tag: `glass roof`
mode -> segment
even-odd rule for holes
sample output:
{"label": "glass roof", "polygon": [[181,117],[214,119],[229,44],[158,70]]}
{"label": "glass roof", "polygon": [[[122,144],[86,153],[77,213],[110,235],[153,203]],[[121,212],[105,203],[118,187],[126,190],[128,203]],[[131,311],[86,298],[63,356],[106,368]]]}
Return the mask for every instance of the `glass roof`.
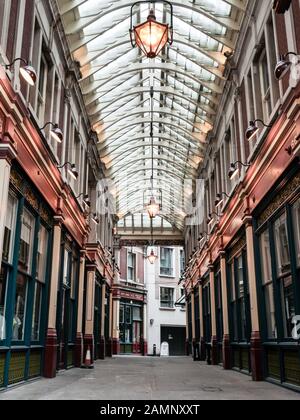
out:
{"label": "glass roof", "polygon": [[[183,231],[185,214],[182,204],[185,198],[193,193],[184,185],[186,180],[195,179],[205,153],[207,134],[212,130],[220,99],[225,83],[223,75],[227,54],[234,50],[241,21],[246,8],[247,0],[182,0],[172,1],[174,12],[174,43],[166,46],[156,59],[147,59],[138,48],[133,48],[130,42],[130,9],[134,1],[124,0],[58,0],[60,11],[73,58],[79,63],[82,77],[80,83],[92,129],[97,132],[99,140],[99,153],[105,168],[106,176],[114,181],[117,213],[121,219],[130,214],[143,214],[151,185],[151,148],[150,125],[153,118],[154,130],[154,189],[158,191],[162,217],[173,226]],[[134,25],[147,21],[151,2],[140,4],[133,9]],[[157,22],[170,23],[170,9],[167,4],[158,1],[154,6]],[[150,93],[150,87],[154,87],[154,106],[152,115]],[[137,220],[144,219],[140,215]]]}

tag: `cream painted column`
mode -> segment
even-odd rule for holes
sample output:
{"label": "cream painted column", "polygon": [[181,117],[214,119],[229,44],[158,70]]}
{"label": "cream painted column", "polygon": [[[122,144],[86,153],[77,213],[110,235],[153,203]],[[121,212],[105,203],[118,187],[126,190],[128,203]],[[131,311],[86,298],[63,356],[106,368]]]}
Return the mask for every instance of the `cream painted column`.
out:
{"label": "cream painted column", "polygon": [[200,327],[200,360],[204,361],[206,358],[205,342],[204,333],[204,325],[203,306],[203,288],[201,283],[199,283],[199,307]]}
{"label": "cream painted column", "polygon": [[91,266],[87,266],[87,272],[86,295],[86,305],[85,328],[85,336],[88,335],[93,335],[94,329],[94,317],[95,295],[95,267]]}
{"label": "cream painted column", "polygon": [[78,289],[78,296],[77,319],[77,330],[76,335],[75,356],[75,367],[81,367],[83,360],[83,314],[84,292],[85,266],[86,260],[86,251],[82,250],[80,254],[80,266],[79,270]]}
{"label": "cream painted column", "polygon": [[86,294],[85,301],[86,305],[85,314],[85,321],[84,344],[84,358],[89,348],[91,352],[91,361],[93,364],[94,356],[94,323],[95,301],[95,295],[96,273],[96,266],[92,264],[86,266],[87,275],[86,286]]}
{"label": "cream painted column", "polygon": [[105,344],[106,346],[105,339],[105,309],[106,289],[106,285],[105,281],[102,285],[101,296],[102,297],[101,302],[101,321],[100,340],[100,359],[104,359],[105,357]]}
{"label": "cream painted column", "polygon": [[189,313],[188,306],[187,294],[185,291],[186,308],[186,355],[189,356],[189,324],[189,320],[188,311]]}
{"label": "cream painted column", "polygon": [[50,284],[50,290],[48,314],[48,324],[45,351],[45,366],[44,375],[48,378],[52,378],[56,376],[57,352],[57,335],[56,326],[57,304],[57,298],[60,267],[61,263],[60,259],[61,249],[61,242],[62,224],[63,220],[62,216],[55,216],[54,219],[53,238],[52,253]]}
{"label": "cream painted column", "polygon": [[210,264],[209,268],[210,272],[209,277],[210,275],[210,281],[211,311],[211,324],[212,332],[211,337],[212,355],[211,360],[212,358],[212,364],[214,365],[218,364],[218,359],[217,354],[218,350],[217,345],[218,347],[217,338],[217,326],[216,307],[215,286],[215,281],[214,266]]}
{"label": "cream painted column", "polygon": [[230,341],[229,318],[228,298],[227,275],[226,253],[223,251],[221,251],[220,256],[221,279],[222,297],[222,303],[223,325],[223,365],[224,369],[231,369]]}
{"label": "cream painted column", "polygon": [[256,267],[255,262],[254,241],[253,220],[251,216],[245,216],[244,221],[246,232],[247,254],[248,283],[250,298],[250,307],[252,328],[251,341],[251,364],[253,380],[258,381],[263,380],[262,348],[259,321],[259,316],[257,292]]}
{"label": "cream painted column", "polygon": [[113,354],[119,354],[120,352],[119,333],[119,323],[120,303],[120,299],[118,298],[114,298],[113,301]]}
{"label": "cream painted column", "polygon": [[112,339],[113,333],[113,297],[112,290],[110,290],[109,297],[109,333],[107,349],[107,355],[108,357],[112,357],[113,351],[113,343]]}
{"label": "cream painted column", "polygon": [[[2,261],[3,244],[5,225],[6,215],[8,200],[9,189],[11,166],[12,161],[17,155],[16,151],[10,142],[3,142],[0,139],[0,261]],[[1,133],[1,127],[0,128],[0,135]],[[1,119],[0,124],[1,125]]]}
{"label": "cream painted column", "polygon": [[195,329],[195,297],[194,288],[191,293],[191,308],[192,314],[191,312],[192,326],[192,342],[194,345],[196,336]]}
{"label": "cream painted column", "polygon": [[147,356],[148,352],[148,315],[147,306],[147,302],[144,302],[143,307],[143,332],[144,348],[142,349],[144,356]]}

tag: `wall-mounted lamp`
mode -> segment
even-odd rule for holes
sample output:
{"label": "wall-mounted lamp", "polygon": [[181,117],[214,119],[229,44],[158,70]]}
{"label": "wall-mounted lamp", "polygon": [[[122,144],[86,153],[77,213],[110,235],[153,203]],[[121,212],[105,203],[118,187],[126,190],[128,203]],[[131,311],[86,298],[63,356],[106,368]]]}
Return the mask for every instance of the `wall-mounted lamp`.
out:
{"label": "wall-mounted lamp", "polygon": [[81,193],[80,195],[75,198],[78,199],[83,196],[83,203],[88,207],[92,206],[91,205],[91,203],[89,199],[89,195],[85,194],[86,193]]}
{"label": "wall-mounted lamp", "polygon": [[200,235],[198,239],[199,243],[200,242],[204,239],[208,240],[210,235],[206,232],[202,233],[200,233]]}
{"label": "wall-mounted lamp", "polygon": [[96,213],[92,213],[94,214],[91,214],[91,219],[94,223],[98,225],[100,224],[100,220],[97,214]]}
{"label": "wall-mounted lamp", "polygon": [[228,173],[228,177],[232,180],[238,175],[239,171],[238,163],[244,167],[250,167],[250,164],[245,164],[240,161],[236,161],[235,163],[231,163],[229,172]]}
{"label": "wall-mounted lamp", "polygon": [[65,167],[65,166],[69,166],[68,171],[68,172],[73,178],[73,179],[77,180],[78,176],[79,176],[78,172],[76,168],[76,165],[69,162],[66,162],[64,165],[60,166],[58,166],[58,169],[61,169]]}
{"label": "wall-mounted lamp", "polygon": [[249,122],[249,126],[246,131],[246,139],[249,141],[253,139],[260,129],[256,123],[258,122],[262,123],[264,127],[270,128],[273,126],[267,125],[260,119],[255,119],[257,120],[251,121]]}
{"label": "wall-mounted lamp", "polygon": [[276,65],[275,70],[275,77],[278,81],[282,79],[289,70],[292,64],[290,60],[288,58],[289,55],[292,55],[298,57],[298,54],[297,54],[293,52],[288,52],[288,53],[284,55],[280,55],[280,58]]}
{"label": "wall-mounted lamp", "polygon": [[215,224],[215,219],[213,218],[214,214],[218,219],[219,217],[219,215],[215,212],[211,212],[213,213],[210,213],[207,220],[209,230],[213,224],[214,222]]}
{"label": "wall-mounted lamp", "polygon": [[44,130],[46,127],[50,125],[52,127],[50,131],[50,133],[51,137],[59,143],[62,143],[63,139],[63,133],[57,124],[51,122],[47,122],[40,130]]}
{"label": "wall-mounted lamp", "polygon": [[221,207],[223,205],[224,201],[223,196],[224,196],[228,198],[230,198],[230,197],[227,193],[223,192],[216,194],[215,207],[217,208]]}
{"label": "wall-mounted lamp", "polygon": [[35,70],[25,59],[21,58],[16,58],[13,62],[5,66],[7,70],[11,69],[17,61],[21,61],[23,64],[20,68],[19,72],[22,77],[30,86],[34,86],[36,82],[37,78],[37,75]]}

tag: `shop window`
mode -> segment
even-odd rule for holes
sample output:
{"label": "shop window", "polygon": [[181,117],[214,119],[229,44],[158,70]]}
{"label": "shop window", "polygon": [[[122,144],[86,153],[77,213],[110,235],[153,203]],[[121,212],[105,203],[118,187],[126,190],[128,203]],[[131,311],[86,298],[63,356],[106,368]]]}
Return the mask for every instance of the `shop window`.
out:
{"label": "shop window", "polygon": [[208,282],[207,286],[203,287],[203,310],[204,330],[204,336],[206,343],[209,343],[211,340],[212,325],[211,324],[211,300],[210,285]]}
{"label": "shop window", "polygon": [[261,234],[260,239],[260,250],[262,270],[262,281],[263,291],[265,306],[266,317],[268,338],[273,339],[277,338],[277,328],[275,318],[274,291],[272,276],[271,253],[269,231],[267,230]]}
{"label": "shop window", "polygon": [[235,271],[234,262],[232,262],[231,267],[230,273],[231,275],[231,286],[230,290],[231,298],[231,311],[232,315],[233,333],[233,337],[234,341],[238,341],[238,331],[237,318],[237,314],[236,305],[237,307],[236,298],[235,279]]}
{"label": "shop window", "polygon": [[292,330],[295,325],[291,322],[296,314],[295,307],[295,299],[292,280],[292,276],[289,276],[281,280],[281,297],[283,314],[284,330],[284,335],[287,339],[292,337]]}
{"label": "shop window", "polygon": [[215,276],[215,283],[216,299],[216,303],[217,319],[216,317],[217,325],[217,333],[218,341],[222,343],[223,335],[223,321],[222,300],[222,291],[221,278],[221,274],[219,270]]}
{"label": "shop window", "polygon": [[293,217],[294,229],[294,233],[295,239],[294,237],[296,255],[297,267],[300,268],[300,199],[298,199],[298,201],[294,204],[293,209]]}
{"label": "shop window", "polygon": [[24,341],[25,324],[26,312],[27,288],[28,284],[27,278],[24,274],[18,273],[16,281],[15,309],[14,312],[12,332],[12,341]]}
{"label": "shop window", "polygon": [[21,229],[20,248],[19,252],[18,269],[26,273],[31,274],[32,261],[34,234],[35,224],[35,220],[32,214],[26,209],[23,210]]}
{"label": "shop window", "polygon": [[230,311],[231,309],[232,331],[232,337],[235,342],[248,342],[250,338],[250,333],[251,329],[250,322],[251,324],[250,315],[250,305],[247,276],[246,259],[243,251],[241,254],[237,256],[232,260],[230,268],[231,300]]}
{"label": "shop window", "polygon": [[6,320],[5,313],[6,295],[7,275],[7,271],[6,267],[3,266],[1,269],[0,276],[0,341],[6,339]]}
{"label": "shop window", "polygon": [[290,261],[289,246],[288,239],[287,224],[286,215],[284,214],[278,219],[277,219],[274,225],[274,233],[276,245],[277,269],[277,273],[278,277],[283,275],[290,271]]}
{"label": "shop window", "polygon": [[33,341],[39,341],[40,339],[40,326],[41,318],[42,296],[42,285],[41,283],[37,281],[35,285],[34,299],[33,308],[32,330],[31,339]]}
{"label": "shop window", "polygon": [[40,281],[44,283],[45,282],[46,272],[47,253],[48,245],[48,239],[49,237],[47,229],[43,226],[41,225],[39,232],[38,239],[38,243],[37,264],[37,269],[36,278]]}
{"label": "shop window", "polygon": [[127,280],[135,282],[136,280],[136,254],[135,254],[132,252],[128,252],[127,267]]}
{"label": "shop window", "polygon": [[171,248],[161,248],[160,251],[160,275],[163,276],[172,276],[174,275],[173,262],[173,249]]}
{"label": "shop window", "polygon": [[133,321],[142,321],[141,307],[133,307]]}
{"label": "shop window", "polygon": [[174,290],[173,288],[161,287],[160,290],[160,307],[163,308],[174,308]]}
{"label": "shop window", "polygon": [[12,263],[12,259],[14,244],[15,235],[16,217],[18,202],[16,198],[13,195],[9,194],[8,199],[6,215],[5,224],[4,234],[3,247],[3,253],[2,257],[3,261],[8,263]]}
{"label": "shop window", "polygon": [[32,341],[39,341],[40,339],[41,313],[42,311],[42,301],[45,281],[46,279],[47,258],[47,254],[49,235],[47,230],[42,224],[39,229],[38,240],[37,264],[36,279],[33,303],[33,307],[32,330],[31,337]]}

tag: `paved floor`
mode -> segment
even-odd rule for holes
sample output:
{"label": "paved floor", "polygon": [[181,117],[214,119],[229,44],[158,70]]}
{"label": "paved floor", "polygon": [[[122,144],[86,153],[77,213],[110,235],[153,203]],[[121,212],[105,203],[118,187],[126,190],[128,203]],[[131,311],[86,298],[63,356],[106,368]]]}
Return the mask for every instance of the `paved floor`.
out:
{"label": "paved floor", "polygon": [[28,400],[133,400],[212,400],[240,399],[255,400],[273,400],[280,399],[290,400],[295,399],[300,400],[300,395],[280,387],[265,382],[259,383],[252,382],[250,377],[231,371],[225,372],[222,368],[209,366],[203,363],[194,362],[189,358],[137,358],[124,356],[97,362],[94,370],[73,369],[59,374],[56,378],[51,380],[41,379],[0,393],[0,400],[15,400],[19,399]]}

